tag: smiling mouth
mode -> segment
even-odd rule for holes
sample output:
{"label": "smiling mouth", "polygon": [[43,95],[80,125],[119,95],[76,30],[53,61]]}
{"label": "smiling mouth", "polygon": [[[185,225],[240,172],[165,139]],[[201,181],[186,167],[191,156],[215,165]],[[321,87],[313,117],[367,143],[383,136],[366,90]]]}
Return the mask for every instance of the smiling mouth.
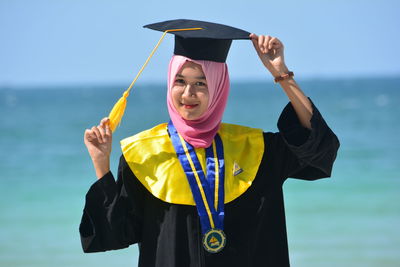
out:
{"label": "smiling mouth", "polygon": [[192,105],[186,104],[182,104],[185,109],[192,109],[198,106],[198,104],[190,104]]}

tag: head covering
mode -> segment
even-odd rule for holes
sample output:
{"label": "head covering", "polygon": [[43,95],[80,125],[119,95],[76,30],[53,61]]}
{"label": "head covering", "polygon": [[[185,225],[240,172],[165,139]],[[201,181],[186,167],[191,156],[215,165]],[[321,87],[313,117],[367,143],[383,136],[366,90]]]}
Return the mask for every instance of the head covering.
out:
{"label": "head covering", "polygon": [[167,32],[175,35],[175,40],[174,55],[181,55],[196,60],[208,60],[218,62],[225,62],[233,39],[250,39],[250,33],[246,31],[225,25],[203,21],[182,19],[177,19],[146,25],[144,27],[163,32],[167,31]]}
{"label": "head covering", "polygon": [[[144,27],[168,33],[174,34],[175,40],[174,55],[170,61],[168,73],[168,89],[167,104],[170,117],[175,127],[182,137],[189,143],[197,148],[201,147],[205,148],[210,146],[212,141],[219,129],[229,93],[229,77],[227,65],[225,63],[231,44],[233,39],[250,39],[250,33],[236,28],[220,24],[195,20],[179,19],[177,20],[172,20],[146,25]],[[173,104],[171,92],[176,76],[186,61],[191,61],[201,66],[206,77],[209,93],[209,99],[208,108],[204,114],[199,118],[195,120],[186,120],[180,116]]]}
{"label": "head covering", "polygon": [[[228,69],[225,63],[216,62],[204,60],[195,60],[179,55],[174,55],[170,61],[168,73],[168,82],[167,105],[169,114],[172,121],[179,134],[189,143],[196,148],[205,148],[210,146],[219,128],[226,105],[229,93],[229,86],[230,88]],[[188,60],[200,65],[205,75],[209,92],[209,99],[208,108],[204,114],[199,118],[195,120],[186,120],[180,116],[173,103],[171,92],[177,74]]]}

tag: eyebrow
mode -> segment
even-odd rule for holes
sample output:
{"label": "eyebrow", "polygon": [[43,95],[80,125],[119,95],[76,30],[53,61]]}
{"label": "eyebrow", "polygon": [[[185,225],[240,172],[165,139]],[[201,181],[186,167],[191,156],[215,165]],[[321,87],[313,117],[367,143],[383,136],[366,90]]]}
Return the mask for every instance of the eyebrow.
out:
{"label": "eyebrow", "polygon": [[[206,77],[204,76],[200,76],[198,77],[194,77],[194,79],[197,79],[206,80]],[[182,78],[186,78],[186,77],[180,74],[177,74],[176,77]]]}

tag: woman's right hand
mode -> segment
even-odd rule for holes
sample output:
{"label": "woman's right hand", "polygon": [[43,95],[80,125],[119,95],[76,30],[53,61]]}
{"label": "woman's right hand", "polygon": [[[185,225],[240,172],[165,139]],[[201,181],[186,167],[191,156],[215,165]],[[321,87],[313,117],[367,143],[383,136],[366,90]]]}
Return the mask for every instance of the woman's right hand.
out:
{"label": "woman's right hand", "polygon": [[96,172],[96,177],[100,178],[110,171],[110,156],[112,148],[112,132],[109,126],[109,118],[103,118],[98,126],[95,126],[90,129],[86,129],[84,136],[84,142],[88,150],[90,156],[93,162]]}

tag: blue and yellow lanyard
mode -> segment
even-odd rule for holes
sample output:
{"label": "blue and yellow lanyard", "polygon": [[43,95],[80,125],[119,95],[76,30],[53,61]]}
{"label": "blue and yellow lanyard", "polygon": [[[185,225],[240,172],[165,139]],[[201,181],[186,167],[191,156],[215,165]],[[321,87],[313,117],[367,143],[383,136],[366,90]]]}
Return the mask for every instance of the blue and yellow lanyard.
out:
{"label": "blue and yellow lanyard", "polygon": [[223,230],[224,224],[224,173],[225,166],[224,161],[223,144],[219,134],[216,135],[210,147],[206,148],[206,159],[207,173],[205,174],[196,154],[194,147],[185,141],[179,134],[171,121],[168,123],[168,130],[170,134],[171,140],[179,160],[188,179],[200,219],[203,234],[212,229],[219,229]]}

